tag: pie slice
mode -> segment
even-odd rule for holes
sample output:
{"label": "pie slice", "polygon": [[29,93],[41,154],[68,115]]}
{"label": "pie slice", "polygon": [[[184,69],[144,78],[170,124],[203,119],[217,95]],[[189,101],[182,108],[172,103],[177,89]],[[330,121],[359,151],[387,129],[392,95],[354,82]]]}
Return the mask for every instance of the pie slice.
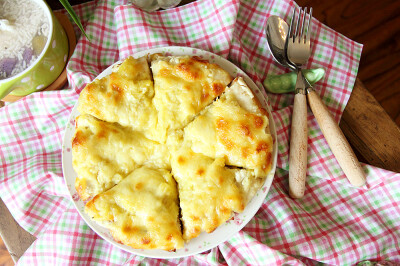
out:
{"label": "pie slice", "polygon": [[158,112],[158,122],[159,130],[163,135],[159,137],[165,140],[168,133],[176,129],[181,128],[193,119],[202,109],[208,105],[218,96],[223,92],[232,79],[230,75],[220,67],[198,57],[182,56],[171,56],[151,55],[151,69],[153,73],[155,94],[153,99],[153,103]]}
{"label": "pie slice", "polygon": [[81,115],[76,118],[76,127],[75,134],[72,140],[72,144],[73,166],[78,176],[75,182],[76,189],[81,199],[86,200],[112,187],[117,184],[133,170],[141,165],[160,168],[170,169],[170,155],[167,147],[160,144],[147,138],[141,133],[114,123],[105,122],[90,115]]}
{"label": "pie slice", "polygon": [[269,123],[267,111],[261,107],[258,101],[246,84],[242,78],[238,78],[233,81],[231,86],[214,102],[208,107],[192,122],[184,129],[184,136],[185,142],[189,142],[193,151],[213,158],[224,157],[227,165],[246,168],[246,169],[253,170],[256,176],[266,176],[271,168],[273,141],[269,131]]}
{"label": "pie slice", "polygon": [[219,158],[215,159],[193,152],[190,148],[183,146],[179,151],[174,154],[171,164],[173,175],[178,184],[181,213],[181,217],[183,228],[183,238],[187,241],[197,236],[202,232],[210,233],[231,217],[233,212],[243,212],[246,203],[242,192],[240,188],[236,183],[235,174],[224,166],[225,158]]}
{"label": "pie slice", "polygon": [[169,171],[161,169],[154,169],[142,167],[135,170],[117,185],[109,190],[96,196],[85,205],[85,210],[93,219],[109,229],[114,239],[118,242],[139,249],[153,249],[174,250],[183,247],[184,242],[182,236],[179,219],[178,195],[177,193],[176,184]]}
{"label": "pie slice", "polygon": [[157,125],[157,112],[151,103],[154,96],[154,90],[151,72],[147,61],[147,57],[141,57],[137,59],[129,57],[116,67],[111,74],[101,79],[97,79],[85,87],[80,94],[79,100],[78,111],[83,114],[90,114],[95,117],[108,122],[116,122],[124,126],[130,127],[145,134],[149,138],[153,139],[157,138],[153,134]]}

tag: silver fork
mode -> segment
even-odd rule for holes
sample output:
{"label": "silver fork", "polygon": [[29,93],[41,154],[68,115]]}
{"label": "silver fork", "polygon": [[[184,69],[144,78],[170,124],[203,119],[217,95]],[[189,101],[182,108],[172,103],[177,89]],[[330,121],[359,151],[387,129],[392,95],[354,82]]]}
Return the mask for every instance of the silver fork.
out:
{"label": "silver fork", "polygon": [[[311,54],[310,30],[310,26],[312,18],[312,7],[307,17],[307,7],[303,12],[300,8],[298,17],[296,22],[296,10],[294,10],[293,17],[289,31],[290,33],[287,42],[287,55],[289,62],[296,66],[297,72],[296,91],[293,114],[289,164],[289,191],[292,197],[297,198],[304,196],[307,156],[307,118],[306,95],[311,109],[328,144],[342,169],[353,186],[362,186],[365,182],[365,175],[354,153],[341,130],[321,99],[312,87],[304,77],[301,71],[301,67],[306,64]],[[293,159],[294,166],[297,162],[299,166],[291,169],[291,163]],[[307,19],[307,27],[304,26]]]}
{"label": "silver fork", "polygon": [[296,67],[297,73],[296,90],[294,100],[290,142],[289,167],[289,193],[292,198],[300,198],[304,196],[306,178],[307,162],[307,141],[308,137],[307,118],[307,100],[306,98],[307,88],[312,87],[302,75],[301,66],[307,63],[311,53],[309,28],[312,15],[312,8],[309,13],[306,31],[305,24],[307,12],[307,7],[303,11],[299,8],[299,14],[296,20],[296,9],[294,9],[293,15],[289,29],[287,41],[287,58],[290,63]]}
{"label": "silver fork", "polygon": [[[303,11],[300,7],[298,16],[296,21],[296,8],[293,12],[293,17],[291,23],[289,27],[289,36],[287,40],[287,55],[290,62],[299,70],[303,65],[307,63],[309,58],[311,54],[311,48],[310,33],[309,31],[311,23],[312,15],[312,7],[307,17],[307,6]],[[307,21],[307,25],[305,28],[306,19]]]}

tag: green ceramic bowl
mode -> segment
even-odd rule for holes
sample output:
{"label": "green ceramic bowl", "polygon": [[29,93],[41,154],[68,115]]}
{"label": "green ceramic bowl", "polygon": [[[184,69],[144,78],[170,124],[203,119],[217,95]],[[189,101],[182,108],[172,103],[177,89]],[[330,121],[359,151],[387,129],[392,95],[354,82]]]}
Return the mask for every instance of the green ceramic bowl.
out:
{"label": "green ceramic bowl", "polygon": [[5,79],[0,80],[0,99],[4,98],[8,94],[16,96],[24,96],[40,90],[44,89],[58,78],[64,68],[68,58],[68,39],[64,30],[51,10],[43,0],[32,0],[44,9],[49,22],[49,36],[43,50],[37,59],[26,69],[18,74]]}

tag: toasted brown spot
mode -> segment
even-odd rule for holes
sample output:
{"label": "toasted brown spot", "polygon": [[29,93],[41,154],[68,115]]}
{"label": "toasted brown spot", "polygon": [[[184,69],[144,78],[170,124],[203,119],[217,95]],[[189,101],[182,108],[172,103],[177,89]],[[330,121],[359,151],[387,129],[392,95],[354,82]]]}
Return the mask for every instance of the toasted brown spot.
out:
{"label": "toasted brown spot", "polygon": [[186,162],[186,158],[185,158],[182,156],[178,156],[178,159],[177,160],[179,164],[184,164]]}
{"label": "toasted brown spot", "polygon": [[96,136],[99,138],[105,138],[107,134],[106,130],[101,129],[97,134]]}
{"label": "toasted brown spot", "polygon": [[130,235],[135,233],[140,230],[138,229],[140,228],[134,227],[136,226],[132,226],[126,225],[128,226],[123,226],[122,228],[122,232],[126,234],[129,234]]}
{"label": "toasted brown spot", "polygon": [[257,146],[256,151],[258,153],[262,152],[263,151],[267,152],[269,150],[269,146],[268,143],[267,143],[264,141],[260,141]]}
{"label": "toasted brown spot", "polygon": [[256,128],[262,128],[264,124],[264,121],[262,117],[258,116],[255,115],[254,118],[254,123]]}
{"label": "toasted brown spot", "polygon": [[201,99],[200,97],[201,102],[203,102],[207,101],[210,95],[206,92],[203,91],[201,95]]}
{"label": "toasted brown spot", "polygon": [[121,244],[125,244],[120,240],[119,240],[114,237],[114,239],[117,243]]}
{"label": "toasted brown spot", "polygon": [[189,233],[192,235],[198,235],[200,232],[200,228],[196,226],[197,227],[192,228]]}
{"label": "toasted brown spot", "polygon": [[264,165],[263,163],[262,169],[265,171],[269,171],[270,167],[271,169],[272,161],[272,154],[270,153],[269,152],[266,156],[266,160]]}
{"label": "toasted brown spot", "polygon": [[167,69],[162,69],[159,71],[159,75],[165,77],[169,76],[170,75],[170,71]]}
{"label": "toasted brown spot", "polygon": [[88,94],[92,92],[96,89],[96,85],[95,87],[93,83],[91,83],[87,85],[84,89]]}
{"label": "toasted brown spot", "polygon": [[260,110],[260,112],[268,118],[269,118],[269,115],[266,109],[262,108],[258,109]]}
{"label": "toasted brown spot", "polygon": [[140,182],[136,184],[135,187],[136,190],[141,190],[143,187],[143,183]]}
{"label": "toasted brown spot", "polygon": [[212,227],[206,232],[210,233],[212,232],[218,227],[219,223],[219,220],[215,217],[214,216],[211,222]]}
{"label": "toasted brown spot", "polygon": [[144,237],[141,239],[141,243],[145,245],[149,244],[151,241],[148,237]]}
{"label": "toasted brown spot", "polygon": [[216,124],[218,130],[222,130],[225,131],[229,129],[229,122],[225,120],[226,119],[220,117],[220,118],[217,119]]}
{"label": "toasted brown spot", "polygon": [[244,147],[241,149],[242,155],[243,158],[247,158],[248,157],[250,153],[250,149],[248,147]]}
{"label": "toasted brown spot", "polygon": [[224,178],[222,176],[218,176],[217,179],[219,185],[222,185],[224,181]]}
{"label": "toasted brown spot", "polygon": [[85,192],[86,190],[86,183],[85,179],[82,179],[78,177],[75,182],[75,187],[79,197],[83,200],[86,200]]}
{"label": "toasted brown spot", "polygon": [[75,127],[76,129],[79,125],[80,121],[82,118],[81,117],[83,116],[80,115],[76,117],[75,120]]}
{"label": "toasted brown spot", "polygon": [[173,235],[171,234],[169,234],[166,238],[167,241],[171,241],[173,239]]}
{"label": "toasted brown spot", "polygon": [[104,86],[104,85],[108,83],[108,77],[105,77],[98,80],[96,80],[86,85],[86,86],[83,91],[85,91],[89,94],[96,94],[96,91],[102,90]]}
{"label": "toasted brown spot", "polygon": [[220,210],[223,214],[228,215],[231,213],[231,210],[223,206],[223,207],[220,208]]}
{"label": "toasted brown spot", "polygon": [[212,86],[212,90],[215,96],[220,95],[224,90],[225,86],[220,83],[213,83]]}
{"label": "toasted brown spot", "polygon": [[250,130],[248,125],[243,123],[244,124],[240,124],[239,129],[239,133],[244,136],[250,136]]}
{"label": "toasted brown spot", "polygon": [[94,95],[88,95],[88,102],[92,102],[95,104],[91,104],[94,106],[86,106],[87,112],[88,113],[96,117],[102,117],[103,113],[102,110],[98,109],[96,104],[97,104],[98,99],[92,96]]}
{"label": "toasted brown spot", "polygon": [[229,150],[230,150],[234,147],[234,143],[224,134],[221,134],[219,137],[223,145]]}
{"label": "toasted brown spot", "polygon": [[204,175],[205,171],[203,168],[199,168],[196,173],[198,173],[196,174],[200,176]]}
{"label": "toasted brown spot", "polygon": [[176,68],[186,79],[191,80],[196,80],[200,78],[201,73],[199,69],[194,66],[193,62],[189,62],[191,61],[187,62],[184,62],[177,65]]}
{"label": "toasted brown spot", "polygon": [[98,201],[97,200],[101,197],[99,195],[95,195],[92,200],[92,202]]}
{"label": "toasted brown spot", "polygon": [[83,132],[78,130],[75,135],[72,141],[72,148],[74,148],[74,147],[83,145],[86,141],[87,139]]}
{"label": "toasted brown spot", "polygon": [[207,233],[213,233],[211,232],[215,231],[215,229],[219,226],[216,226],[207,230]]}
{"label": "toasted brown spot", "polygon": [[[96,211],[98,211],[95,204],[98,199],[99,199],[99,195],[94,196],[93,198],[89,199],[89,197],[87,197],[84,199],[82,200],[89,200],[86,205],[85,208],[91,209],[95,211],[94,215],[98,215],[97,216],[100,214]],[[105,218],[107,218],[106,216]]]}

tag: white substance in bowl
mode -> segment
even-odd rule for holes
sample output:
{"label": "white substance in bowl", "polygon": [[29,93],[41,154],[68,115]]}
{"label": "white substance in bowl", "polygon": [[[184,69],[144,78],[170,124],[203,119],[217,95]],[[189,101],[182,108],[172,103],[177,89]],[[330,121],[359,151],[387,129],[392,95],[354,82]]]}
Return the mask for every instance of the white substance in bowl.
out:
{"label": "white substance in bowl", "polygon": [[[7,78],[21,72],[37,59],[43,49],[49,35],[49,23],[46,15],[44,11],[38,4],[33,1],[27,0],[0,0],[0,79]],[[32,41],[36,37],[36,45],[34,48]]]}

